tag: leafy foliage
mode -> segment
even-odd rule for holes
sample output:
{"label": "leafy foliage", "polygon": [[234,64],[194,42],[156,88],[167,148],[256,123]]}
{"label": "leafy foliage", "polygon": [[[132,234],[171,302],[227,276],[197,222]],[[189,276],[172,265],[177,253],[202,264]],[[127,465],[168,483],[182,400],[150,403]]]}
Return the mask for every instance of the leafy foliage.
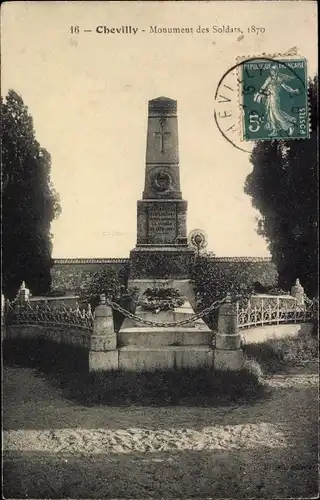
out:
{"label": "leafy foliage", "polygon": [[267,293],[270,288],[274,287],[277,277],[272,265],[266,265],[266,263],[246,262],[230,262],[226,263],[216,262],[207,255],[200,255],[196,259],[191,271],[191,277],[195,290],[199,304],[204,307],[208,306],[214,301],[224,298],[229,292],[234,299],[240,296],[250,295],[255,292],[261,293],[262,292]]}
{"label": "leafy foliage", "polygon": [[259,210],[261,216],[258,221],[258,234],[262,235],[268,242],[268,246],[279,273],[279,285],[286,289],[291,287],[297,277],[299,278],[309,296],[316,296],[318,283],[317,279],[318,269],[317,259],[318,247],[318,226],[317,203],[318,199],[317,168],[317,140],[318,134],[317,99],[318,95],[317,88],[318,81],[316,77],[309,85],[311,110],[311,134],[310,139],[301,140],[273,141],[258,142],[252,151],[251,162],[253,166],[253,170],[246,179],[245,192],[250,195],[254,207]]}
{"label": "leafy foliage", "polygon": [[126,293],[126,290],[128,278],[128,268],[126,267],[119,270],[114,266],[106,266],[96,272],[85,282],[81,291],[80,302],[90,303],[93,308],[99,304],[101,294],[105,294],[106,297],[114,301],[118,301],[119,298]]}
{"label": "leafy foliage", "polygon": [[264,373],[269,374],[284,371],[290,366],[295,365],[300,362],[311,361],[318,361],[318,335],[312,335],[308,332],[301,331],[296,337],[271,338],[261,343],[252,343],[244,344],[243,349],[246,357],[259,363]]}
{"label": "leafy foliage", "polygon": [[[129,267],[125,266],[119,270],[114,266],[109,265],[97,271],[85,281],[80,293],[80,303],[83,305],[90,303],[93,310],[100,302],[100,295],[103,294],[109,299],[118,303],[125,309],[133,313],[136,307],[135,298],[136,290],[127,290],[127,285],[129,273]],[[124,319],[123,315],[117,311],[113,310],[113,319],[115,331],[119,331]]]}
{"label": "leafy foliage", "polygon": [[32,117],[22,99],[15,91],[10,90],[5,100],[1,100],[2,123],[1,127],[2,153],[2,227],[3,244],[2,249],[3,290],[6,296],[12,298],[15,294],[24,279],[34,295],[39,295],[47,292],[50,287],[50,269],[53,263],[51,257],[52,247],[50,225],[53,219],[59,215],[60,207],[57,194],[52,185],[50,176],[51,166],[51,156],[36,140]]}
{"label": "leafy foliage", "polygon": [[[233,300],[240,300],[244,302],[255,292],[261,293],[261,291],[266,292],[275,286],[277,279],[277,274],[273,265],[264,263],[251,262],[230,262],[226,263],[216,262],[208,254],[204,254],[197,257],[191,269],[190,276],[194,286],[197,304],[197,310],[200,311],[209,306],[215,301],[225,298],[229,292]],[[208,316],[208,327],[215,329],[217,322],[217,311]]]}

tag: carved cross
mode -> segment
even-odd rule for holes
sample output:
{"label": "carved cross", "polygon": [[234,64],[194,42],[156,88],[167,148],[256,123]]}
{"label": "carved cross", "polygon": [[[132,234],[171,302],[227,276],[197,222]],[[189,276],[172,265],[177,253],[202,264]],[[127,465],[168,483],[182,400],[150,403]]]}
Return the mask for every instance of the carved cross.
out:
{"label": "carved cross", "polygon": [[160,138],[160,153],[163,154],[164,154],[164,140],[165,136],[167,136],[171,135],[171,132],[168,132],[164,131],[164,126],[166,122],[167,121],[163,119],[161,120],[160,121],[160,131],[154,133],[155,136],[159,136]]}

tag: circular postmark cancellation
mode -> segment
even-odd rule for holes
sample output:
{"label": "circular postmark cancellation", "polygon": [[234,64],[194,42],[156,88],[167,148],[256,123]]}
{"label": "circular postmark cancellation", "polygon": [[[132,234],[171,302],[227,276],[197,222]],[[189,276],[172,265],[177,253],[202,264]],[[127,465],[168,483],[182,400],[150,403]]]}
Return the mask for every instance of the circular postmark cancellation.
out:
{"label": "circular postmark cancellation", "polygon": [[250,153],[253,145],[251,141],[305,139],[310,137],[307,71],[307,62],[305,58],[288,56],[269,56],[264,55],[244,59],[228,69],[219,82],[215,94],[215,100],[214,119],[219,130],[226,140],[238,149]]}

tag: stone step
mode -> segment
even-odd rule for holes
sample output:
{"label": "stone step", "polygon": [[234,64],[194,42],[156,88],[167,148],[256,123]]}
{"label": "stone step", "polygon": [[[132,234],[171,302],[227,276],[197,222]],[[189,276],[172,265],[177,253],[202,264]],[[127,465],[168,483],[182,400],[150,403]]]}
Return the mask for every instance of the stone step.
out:
{"label": "stone step", "polygon": [[166,346],[186,346],[201,345],[212,346],[212,332],[207,328],[203,328],[203,325],[199,325],[199,328],[193,327],[169,328],[157,327],[147,328],[139,327],[122,328],[118,334],[118,344],[122,346],[139,346],[148,348]]}
{"label": "stone step", "polygon": [[209,346],[197,345],[191,346],[166,346],[161,348],[151,347],[126,346],[118,349],[119,356],[118,365],[120,370],[135,371],[149,371],[184,368],[197,368],[201,367],[210,368],[213,364],[213,351]]}

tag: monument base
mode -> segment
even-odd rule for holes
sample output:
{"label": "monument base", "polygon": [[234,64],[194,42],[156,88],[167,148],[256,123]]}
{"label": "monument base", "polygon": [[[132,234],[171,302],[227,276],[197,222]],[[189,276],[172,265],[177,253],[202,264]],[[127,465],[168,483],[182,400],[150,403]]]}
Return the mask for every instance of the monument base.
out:
{"label": "monument base", "polygon": [[131,279],[188,279],[190,275],[190,270],[196,253],[186,245],[172,245],[164,246],[144,245],[138,246],[130,252],[131,275]]}
{"label": "monument base", "polygon": [[117,349],[112,351],[89,351],[89,372],[100,371],[111,371],[119,369],[119,352]]}
{"label": "monument base", "polygon": [[175,346],[156,347],[142,348],[138,346],[126,346],[119,349],[119,370],[139,372],[144,371],[152,372],[158,370],[166,370],[194,368],[211,368],[213,361],[213,351],[207,346],[191,346],[187,347]]}
{"label": "monument base", "polygon": [[214,354],[214,369],[224,371],[238,371],[242,369],[244,360],[243,353],[242,349],[230,350],[223,350],[215,349]]}
{"label": "monument base", "polygon": [[[118,334],[119,362],[119,368],[124,370],[141,371],[152,371],[160,369],[211,367],[213,358],[212,339],[212,332],[201,318],[182,325],[167,327],[136,322],[129,318],[126,318]],[[156,323],[167,323],[183,321],[193,317],[195,312],[187,300],[182,306],[169,311],[160,311],[159,313],[143,310],[141,306],[138,306],[135,314],[142,319]]]}

